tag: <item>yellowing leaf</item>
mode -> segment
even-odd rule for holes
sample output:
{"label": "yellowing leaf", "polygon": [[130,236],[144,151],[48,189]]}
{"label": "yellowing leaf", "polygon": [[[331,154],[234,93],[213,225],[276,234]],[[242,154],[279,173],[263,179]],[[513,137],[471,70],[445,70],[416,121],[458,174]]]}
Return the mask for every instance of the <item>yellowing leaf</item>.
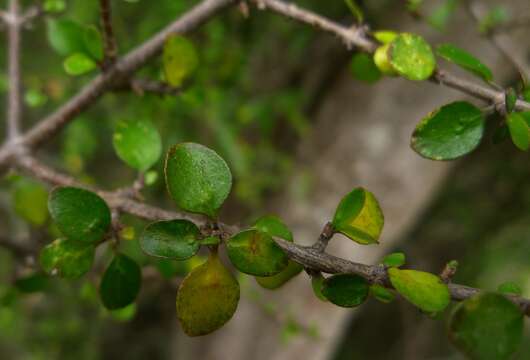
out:
{"label": "yellowing leaf", "polygon": [[163,52],[163,63],[166,79],[169,84],[176,87],[181,86],[184,80],[192,74],[196,69],[198,65],[198,55],[192,42],[181,36],[177,35],[173,35],[166,40]]}

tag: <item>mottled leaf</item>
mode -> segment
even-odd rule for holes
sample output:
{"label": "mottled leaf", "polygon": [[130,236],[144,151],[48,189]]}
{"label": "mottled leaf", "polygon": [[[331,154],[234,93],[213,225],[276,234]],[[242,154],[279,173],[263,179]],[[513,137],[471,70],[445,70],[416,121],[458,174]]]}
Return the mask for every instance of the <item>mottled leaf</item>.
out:
{"label": "mottled leaf", "polygon": [[393,69],[400,75],[410,80],[414,80],[418,81],[428,79],[432,74],[436,66],[436,61],[430,46],[422,37],[414,34],[402,33],[397,36],[390,44],[389,55],[390,53],[390,63]]}
{"label": "mottled leaf", "polygon": [[58,239],[43,248],[40,254],[40,263],[42,267],[47,273],[69,279],[76,279],[84,275],[91,269],[94,259],[95,253],[95,249],[94,245],[63,239]]}

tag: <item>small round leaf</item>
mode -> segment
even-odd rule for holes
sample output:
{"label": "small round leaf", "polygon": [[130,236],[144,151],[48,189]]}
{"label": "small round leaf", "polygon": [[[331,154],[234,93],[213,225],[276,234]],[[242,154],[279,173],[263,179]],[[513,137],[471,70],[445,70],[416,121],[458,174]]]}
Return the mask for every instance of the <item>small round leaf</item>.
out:
{"label": "small round leaf", "polygon": [[200,247],[199,241],[200,231],[195,224],[186,220],[172,220],[170,221],[160,221],[148,225],[142,234],[140,239],[140,243],[143,251],[148,255],[167,259],[182,260],[188,259],[196,254]]}
{"label": "small round leaf", "polygon": [[262,276],[269,276],[276,275],[287,267],[288,263],[288,257],[278,245],[274,241],[271,236],[266,233],[253,229],[240,232],[229,239],[226,246],[228,255],[233,265],[240,271],[249,275]]}
{"label": "small round leaf", "polygon": [[158,131],[152,122],[143,120],[131,120],[127,121],[119,121],[113,136],[113,142],[114,148],[118,156],[128,165],[137,170],[144,172],[154,165],[161,155],[162,149],[162,142]]}
{"label": "small round leaf", "polygon": [[342,199],[336,210],[333,221],[333,226],[335,230],[343,234],[353,240],[361,244],[368,244],[377,243],[383,228],[384,220],[382,212],[377,201],[372,193],[362,188],[356,188]]}
{"label": "small round leaf", "polygon": [[206,263],[199,266],[190,272],[182,282],[177,293],[176,304],[177,315],[181,325],[185,333],[190,336],[200,336],[208,334],[218,329],[231,319],[237,308],[240,296],[240,290],[238,282],[233,276],[223,265],[216,254],[212,253]]}
{"label": "small round leaf", "polygon": [[47,206],[48,196],[48,191],[45,186],[35,181],[24,178],[22,178],[15,183],[13,188],[12,199],[13,206],[16,213],[31,224],[37,226],[41,226],[45,224],[48,218],[48,210]]}
{"label": "small round leaf", "polygon": [[95,249],[94,245],[77,242],[71,240],[59,239],[43,248],[40,254],[40,264],[46,273],[53,274],[57,273],[58,276],[69,279],[76,279],[87,273],[91,269],[94,259],[95,253]]}
{"label": "small round leaf", "polygon": [[64,62],[64,68],[67,74],[74,76],[82,75],[91,71],[97,67],[97,65],[94,60],[90,58],[90,57],[83,53],[74,53],[67,58]]}
{"label": "small round leaf", "polygon": [[401,270],[393,267],[388,270],[389,277],[392,285],[404,298],[422,310],[430,313],[439,312],[445,309],[450,304],[450,294],[447,285],[443,283],[439,277],[430,273],[413,270]]}
{"label": "small round leaf", "polygon": [[109,228],[111,220],[110,210],[104,200],[92,192],[83,189],[71,187],[60,187],[51,192],[48,202],[48,206],[50,213],[58,228],[68,239],[82,242],[93,243],[101,240]]}
{"label": "small round leaf", "polygon": [[390,44],[390,62],[394,70],[399,74],[407,79],[419,81],[428,79],[432,74],[436,66],[436,61],[430,46],[422,37],[414,34],[402,33],[397,36]]}
{"label": "small round leaf", "polygon": [[231,171],[225,161],[214,151],[201,145],[193,143],[180,143],[169,150],[166,158],[165,169],[166,181],[169,193],[181,209],[192,212],[201,213],[215,218],[218,211],[230,192],[232,183]]}
{"label": "small round leaf", "polygon": [[338,306],[345,307],[353,307],[358,306],[364,302],[368,296],[369,292],[369,284],[366,279],[357,275],[347,274],[338,274],[327,278],[324,280],[322,288],[322,293],[329,301]]}
{"label": "small round leaf", "polygon": [[426,158],[434,160],[449,160],[457,158],[472,151],[479,145],[483,135],[485,123],[483,113],[473,105],[467,102],[461,101],[457,101],[446,105],[431,113],[418,124],[411,138],[411,146],[417,153]]}
{"label": "small round leaf", "polygon": [[406,259],[405,254],[398,252],[394,253],[392,253],[388,255],[383,258],[382,264],[389,267],[400,267],[405,264]]}
{"label": "small round leaf", "polygon": [[530,147],[530,129],[528,125],[523,116],[519,113],[510,113],[507,117],[507,124],[511,138],[515,146],[519,149],[523,151],[527,151]]}
{"label": "small round leaf", "polygon": [[452,314],[449,325],[449,332],[451,341],[471,358],[485,360],[498,360],[509,359],[518,348],[522,342],[524,324],[523,315],[518,306],[502,295],[493,293],[483,293],[467,299],[456,306]]}
{"label": "small round leaf", "polygon": [[169,84],[176,87],[181,86],[184,80],[194,73],[198,65],[198,56],[195,47],[191,41],[179,35],[173,35],[166,40],[163,51],[163,66],[166,79]]}
{"label": "small round leaf", "polygon": [[113,310],[125,307],[134,302],[139,292],[141,284],[141,270],[139,266],[135,261],[123,254],[117,254],[114,258],[105,272],[101,281],[100,288],[100,295],[104,306],[109,310]]}

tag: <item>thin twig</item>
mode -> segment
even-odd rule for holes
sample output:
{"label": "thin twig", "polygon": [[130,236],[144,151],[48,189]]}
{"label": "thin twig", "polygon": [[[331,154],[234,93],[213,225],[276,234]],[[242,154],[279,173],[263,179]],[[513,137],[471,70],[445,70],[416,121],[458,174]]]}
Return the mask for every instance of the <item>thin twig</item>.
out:
{"label": "thin twig", "polygon": [[9,91],[7,109],[7,133],[8,141],[13,141],[17,139],[20,133],[21,103],[20,95],[21,91],[20,54],[21,29],[20,8],[19,0],[10,0],[9,5],[8,40],[7,38],[8,48],[8,67]]}
{"label": "thin twig", "polygon": [[117,43],[114,34],[112,22],[112,12],[110,0],[100,0],[101,21],[103,30],[104,46],[104,66],[106,67],[115,62],[116,58],[118,54]]}
{"label": "thin twig", "polygon": [[130,87],[134,92],[140,96],[142,96],[146,93],[150,93],[161,96],[166,96],[164,95],[173,96],[178,95],[182,93],[182,88],[178,87],[174,87],[169,85],[165,83],[144,79],[132,79],[130,82]]}

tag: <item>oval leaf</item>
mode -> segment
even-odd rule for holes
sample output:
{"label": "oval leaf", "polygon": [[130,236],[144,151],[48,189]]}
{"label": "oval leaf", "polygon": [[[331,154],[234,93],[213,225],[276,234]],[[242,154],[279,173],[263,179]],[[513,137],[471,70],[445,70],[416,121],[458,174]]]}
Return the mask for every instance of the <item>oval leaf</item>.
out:
{"label": "oval leaf", "polygon": [[185,333],[190,336],[199,336],[208,334],[218,329],[231,319],[237,308],[240,295],[240,291],[239,284],[233,276],[223,265],[218,258],[217,254],[211,253],[206,263],[199,266],[189,273],[182,282],[177,293],[176,304],[177,315],[181,325]]}
{"label": "oval leaf", "polygon": [[189,221],[185,220],[173,220],[169,221],[161,221],[153,223],[147,226],[140,239],[140,243],[143,251],[148,255],[167,259],[184,260],[194,256],[200,248],[199,237],[200,239],[200,231],[196,225]]}
{"label": "oval leaf", "polygon": [[174,146],[168,152],[165,165],[165,174],[168,191],[179,207],[187,211],[205,214],[211,217],[216,217],[217,213],[230,191],[232,183],[232,176],[227,164],[217,153],[210,149],[201,145],[193,143],[183,143]]}
{"label": "oval leaf", "polygon": [[383,258],[382,264],[389,267],[400,267],[405,264],[406,259],[404,253],[396,252],[398,253],[392,253],[388,255]]}
{"label": "oval leaf", "polygon": [[87,273],[91,268],[94,260],[95,252],[95,245],[76,242],[71,240],[59,239],[43,248],[40,254],[40,263],[42,267],[47,273],[69,279],[76,279]]}
{"label": "oval leaf", "polygon": [[522,342],[524,322],[522,313],[516,305],[502,295],[493,293],[483,293],[467,299],[456,306],[451,317],[449,327],[450,338],[453,343],[471,358],[485,360],[498,360],[509,359]]}
{"label": "oval leaf", "polygon": [[434,160],[449,160],[457,158],[472,151],[480,144],[484,131],[484,115],[480,110],[468,102],[458,101],[446,105],[431,113],[418,124],[411,138],[411,146],[417,153],[426,158]]}
{"label": "oval leaf", "polygon": [[279,288],[297,275],[303,270],[303,266],[291,260],[289,260],[286,268],[277,274],[272,276],[266,277],[255,277],[256,281],[261,287],[272,290]]}
{"label": "oval leaf", "polygon": [[276,275],[287,267],[288,263],[288,258],[281,248],[275,243],[271,236],[266,233],[253,229],[240,232],[229,239],[226,246],[228,255],[233,265],[240,271],[249,275],[262,276],[269,276]]}
{"label": "oval leaf", "polygon": [[85,28],[83,36],[83,42],[86,49],[91,56],[92,57],[97,60],[102,60],[104,56],[103,44],[102,37],[100,32],[96,27],[92,25]]}
{"label": "oval leaf", "polygon": [[450,301],[450,294],[447,285],[443,283],[439,277],[430,273],[413,270],[400,270],[397,268],[391,268],[387,270],[393,287],[407,300],[422,310],[430,313],[443,311],[449,305]]}
{"label": "oval leaf", "polygon": [[343,234],[353,240],[361,244],[368,244],[377,243],[383,228],[384,222],[383,214],[377,201],[372,193],[362,188],[356,188],[342,199],[338,206],[333,219],[333,226],[335,230]]}
{"label": "oval leaf", "polygon": [[527,151],[530,146],[530,129],[527,123],[521,114],[517,113],[510,113],[507,117],[507,124],[511,138],[515,146],[519,149],[523,151]]}
{"label": "oval leaf", "polygon": [[75,53],[70,56],[64,61],[64,68],[67,74],[75,76],[81,75],[87,73],[91,71],[97,67],[97,63],[89,57],[83,53]]}
{"label": "oval leaf", "polygon": [[[21,217],[32,225],[41,226],[45,224],[48,218],[48,210],[47,206],[48,198],[48,191],[44,185],[29,179],[22,178],[14,184],[12,196],[12,201],[15,212]],[[27,205],[31,203],[31,207]]]}
{"label": "oval leaf", "polygon": [[390,62],[394,70],[399,74],[407,79],[419,81],[428,79],[432,74],[436,66],[436,61],[430,46],[422,37],[414,34],[402,33],[397,36],[390,44]]}
{"label": "oval leaf", "polygon": [[278,237],[290,242],[293,242],[293,237],[292,233],[288,227],[283,223],[281,219],[276,216],[272,215],[267,215],[260,218],[255,222],[254,227],[255,228],[260,231],[268,234],[273,237]]}
{"label": "oval leaf", "polygon": [[141,270],[138,264],[130,258],[122,254],[117,254],[114,258],[105,272],[101,281],[100,288],[100,294],[103,304],[107,309],[112,310],[126,307],[134,302],[139,292],[141,284]]}
{"label": "oval leaf", "polygon": [[331,302],[336,305],[343,307],[353,307],[358,306],[364,302],[368,296],[369,292],[369,285],[366,279],[357,275],[347,274],[338,274],[327,278],[324,280],[322,288],[322,294]]}
{"label": "oval leaf", "polygon": [[137,170],[144,172],[154,165],[161,155],[162,149],[162,142],[158,131],[151,121],[137,120],[130,120],[128,121],[121,121],[117,123],[113,138],[113,142],[114,148],[118,156],[128,165]]}
{"label": "oval leaf", "polygon": [[163,51],[163,66],[166,79],[169,84],[176,87],[181,86],[184,80],[191,75],[196,69],[198,65],[198,56],[195,47],[191,41],[179,35],[173,35],[166,40]]}
{"label": "oval leaf", "polygon": [[109,228],[111,221],[111,216],[110,211],[105,201],[95,194],[89,191],[83,189],[71,187],[60,187],[51,192],[48,202],[48,206],[50,213],[58,228],[68,239],[78,241],[93,243],[101,240]]}
{"label": "oval leaf", "polygon": [[451,44],[443,44],[437,47],[437,54],[441,57],[448,61],[452,62],[466,70],[480,77],[488,82],[493,80],[492,71],[478,59],[464,50],[457,47]]}

